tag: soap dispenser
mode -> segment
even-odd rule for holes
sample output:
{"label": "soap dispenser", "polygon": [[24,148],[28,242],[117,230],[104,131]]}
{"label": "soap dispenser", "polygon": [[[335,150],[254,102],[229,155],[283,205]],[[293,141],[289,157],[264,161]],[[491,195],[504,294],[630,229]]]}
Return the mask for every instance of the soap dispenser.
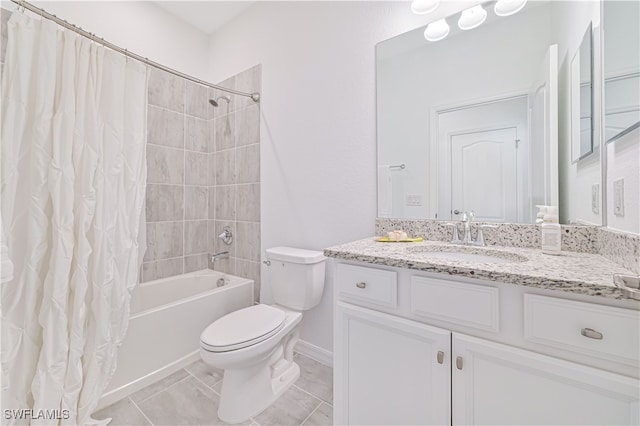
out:
{"label": "soap dispenser", "polygon": [[541,228],[541,232],[542,252],[546,254],[559,255],[561,251],[561,227],[559,223],[558,212],[558,208],[555,206],[547,206],[544,212],[543,221]]}

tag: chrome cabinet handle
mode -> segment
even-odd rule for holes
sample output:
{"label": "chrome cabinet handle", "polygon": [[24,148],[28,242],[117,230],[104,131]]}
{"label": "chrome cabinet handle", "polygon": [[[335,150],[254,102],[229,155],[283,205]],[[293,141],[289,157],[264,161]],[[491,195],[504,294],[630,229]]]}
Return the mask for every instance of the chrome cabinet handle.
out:
{"label": "chrome cabinet handle", "polygon": [[362,289],[364,289],[366,287],[366,283],[364,282],[358,282],[357,284],[356,282],[356,287]]}
{"label": "chrome cabinet handle", "polygon": [[437,361],[439,364],[443,364],[444,360],[444,352],[442,351],[438,351],[437,354]]}
{"label": "chrome cabinet handle", "polygon": [[603,338],[603,334],[594,330],[590,328],[583,328],[581,331],[581,335],[591,339],[602,340]]}
{"label": "chrome cabinet handle", "polygon": [[463,366],[463,358],[459,356],[457,357],[456,358],[456,365],[457,369],[462,370]]}

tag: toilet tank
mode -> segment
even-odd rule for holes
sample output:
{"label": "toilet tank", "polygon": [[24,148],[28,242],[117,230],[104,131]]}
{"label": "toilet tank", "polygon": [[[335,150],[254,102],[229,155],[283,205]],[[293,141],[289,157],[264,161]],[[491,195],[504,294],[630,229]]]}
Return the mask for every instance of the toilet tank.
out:
{"label": "toilet tank", "polygon": [[320,303],[324,287],[325,269],[325,258],[322,252],[318,251],[287,247],[274,247],[266,250],[266,257],[270,263],[269,270],[269,278],[275,303],[299,311],[311,309]]}

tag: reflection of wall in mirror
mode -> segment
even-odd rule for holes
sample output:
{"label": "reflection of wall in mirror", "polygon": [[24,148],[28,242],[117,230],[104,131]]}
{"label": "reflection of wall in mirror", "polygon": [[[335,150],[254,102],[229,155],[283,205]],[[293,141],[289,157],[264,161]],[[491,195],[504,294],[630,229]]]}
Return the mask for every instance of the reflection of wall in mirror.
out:
{"label": "reflection of wall in mirror", "polygon": [[[607,153],[607,226],[613,229],[640,234],[640,127],[635,130],[606,145]],[[624,179],[622,199],[624,203],[623,215],[616,214],[614,198],[615,194],[613,181]]]}
{"label": "reflection of wall in mirror", "polygon": [[[552,2],[552,25],[554,29],[554,37],[558,40],[564,40],[559,45],[558,107],[559,111],[559,140],[560,218],[561,223],[573,223],[602,225],[602,209],[600,197],[596,195],[595,201],[597,208],[593,209],[593,185],[600,185],[602,180],[598,146],[599,140],[594,141],[594,153],[572,165],[571,140],[571,62],[580,47],[585,31],[591,22],[593,28],[600,27],[600,3],[588,1],[580,2],[568,1],[566,2]],[[596,89],[593,100],[593,117],[600,115],[600,95]],[[597,66],[591,79],[595,82],[601,77]],[[595,135],[599,135],[599,124],[596,119],[593,130]],[[594,53],[599,41],[594,37]],[[602,193],[598,189],[597,194]]]}
{"label": "reflection of wall in mirror", "polygon": [[605,100],[605,141],[609,140],[632,125],[640,120],[640,1],[613,1],[607,0],[603,7],[604,54]]}
{"label": "reflection of wall in mirror", "polygon": [[[437,172],[438,164],[437,153],[429,149],[429,142],[434,135],[435,129],[431,124],[435,110],[456,104],[470,103],[517,94],[527,94],[538,74],[540,65],[551,42],[549,7],[539,6],[521,15],[517,14],[510,17],[473,30],[473,34],[467,33],[449,38],[442,43],[425,44],[425,48],[406,51],[377,61],[378,149],[378,165],[406,163],[408,172],[403,181],[405,194],[422,194],[422,206],[394,206],[394,217],[421,218],[435,218],[437,203]],[[405,211],[403,216],[395,215],[400,211]],[[530,32],[533,26],[535,35]]]}

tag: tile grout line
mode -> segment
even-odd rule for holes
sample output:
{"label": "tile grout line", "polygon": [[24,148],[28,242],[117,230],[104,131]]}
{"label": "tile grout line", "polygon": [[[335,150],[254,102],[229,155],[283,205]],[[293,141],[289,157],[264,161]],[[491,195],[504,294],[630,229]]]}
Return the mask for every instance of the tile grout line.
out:
{"label": "tile grout line", "polygon": [[293,387],[294,387],[306,394],[321,402],[324,402],[324,400],[309,392],[301,388],[294,383],[290,386]]}
{"label": "tile grout line", "polygon": [[312,412],[301,422],[299,426],[300,426],[304,425],[307,420],[318,410],[321,405],[322,405],[323,401],[321,400],[320,402]]}
{"label": "tile grout line", "polygon": [[222,379],[216,381],[214,385],[210,386],[194,374],[190,372],[187,368],[184,368],[185,371],[203,385],[210,390],[220,397],[221,396],[213,387],[222,381]]}
{"label": "tile grout line", "polygon": [[128,396],[127,398],[149,423],[149,425],[154,426],[153,422],[149,419],[145,412],[141,409],[135,401],[134,401]]}
{"label": "tile grout line", "polygon": [[[189,378],[189,374],[185,377],[166,387],[139,401],[137,404],[141,404],[156,396],[165,391]],[[183,367],[182,370],[186,371]],[[134,402],[133,399],[132,402]],[[169,377],[171,376],[166,376]]]}

